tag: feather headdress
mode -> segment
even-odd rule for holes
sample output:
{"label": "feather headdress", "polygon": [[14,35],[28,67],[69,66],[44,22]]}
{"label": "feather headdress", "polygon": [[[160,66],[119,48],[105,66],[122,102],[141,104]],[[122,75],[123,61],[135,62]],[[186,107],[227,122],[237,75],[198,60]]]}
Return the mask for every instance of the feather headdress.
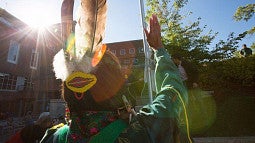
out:
{"label": "feather headdress", "polygon": [[58,52],[54,58],[53,64],[55,73],[57,78],[65,81],[70,74],[74,72],[79,71],[86,73],[90,72],[93,66],[95,66],[100,60],[106,48],[102,43],[104,37],[105,31],[106,17],[106,13],[107,9],[106,0],[81,0],[80,5],[78,9],[77,16],[77,22],[75,28],[75,34],[73,34],[74,29],[73,24],[73,10],[74,0],[64,0],[62,4],[61,11],[62,33],[63,49],[59,52]]}

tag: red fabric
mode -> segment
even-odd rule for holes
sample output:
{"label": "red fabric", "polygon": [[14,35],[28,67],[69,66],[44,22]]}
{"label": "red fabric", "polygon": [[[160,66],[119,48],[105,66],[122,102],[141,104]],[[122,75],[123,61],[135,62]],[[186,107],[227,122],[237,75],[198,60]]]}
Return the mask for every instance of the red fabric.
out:
{"label": "red fabric", "polygon": [[6,143],[23,143],[23,141],[21,137],[20,131],[18,132],[5,142]]}

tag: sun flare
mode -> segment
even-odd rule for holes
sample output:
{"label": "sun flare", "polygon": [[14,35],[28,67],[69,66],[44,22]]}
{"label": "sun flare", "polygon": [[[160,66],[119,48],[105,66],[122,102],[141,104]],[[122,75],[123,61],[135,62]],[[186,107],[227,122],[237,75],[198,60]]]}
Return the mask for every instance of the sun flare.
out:
{"label": "sun flare", "polygon": [[26,17],[24,18],[24,22],[26,23],[33,28],[44,28],[50,25],[57,23],[57,21],[61,18],[57,17],[53,17],[57,15],[58,14],[53,13],[53,11],[48,7],[46,7],[39,4],[41,3],[33,3],[33,5],[28,6],[25,11],[21,11],[24,13],[25,13]]}
{"label": "sun flare", "polygon": [[50,16],[49,17],[45,14],[41,13],[43,12],[37,11],[36,12],[32,12],[29,14],[29,18],[27,20],[26,18],[26,23],[30,26],[34,28],[39,28],[46,27],[52,24],[52,22]]}

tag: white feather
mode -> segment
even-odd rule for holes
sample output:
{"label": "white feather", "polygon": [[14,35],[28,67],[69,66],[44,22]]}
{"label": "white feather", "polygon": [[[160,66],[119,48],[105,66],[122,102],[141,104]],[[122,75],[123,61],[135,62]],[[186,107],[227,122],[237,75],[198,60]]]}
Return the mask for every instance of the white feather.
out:
{"label": "white feather", "polygon": [[86,73],[89,73],[92,69],[92,67],[90,63],[87,62],[91,61],[90,57],[82,57],[84,58],[79,61],[67,60],[66,60],[63,49],[62,51],[61,49],[54,57],[53,64],[53,66],[56,78],[58,79],[62,79],[60,80],[65,81],[70,74],[74,72],[79,71]]}

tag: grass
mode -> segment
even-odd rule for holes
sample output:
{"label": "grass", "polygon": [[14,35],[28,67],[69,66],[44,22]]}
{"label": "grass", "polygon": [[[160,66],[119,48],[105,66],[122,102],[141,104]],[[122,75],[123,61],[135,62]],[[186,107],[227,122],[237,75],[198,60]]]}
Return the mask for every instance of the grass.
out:
{"label": "grass", "polygon": [[211,125],[212,126],[202,133],[195,135],[196,136],[217,137],[228,137],[249,136],[254,136],[255,134],[255,96],[243,96],[239,94],[240,95],[221,95],[221,97],[218,97],[218,100],[216,100],[216,117],[214,123]]}

